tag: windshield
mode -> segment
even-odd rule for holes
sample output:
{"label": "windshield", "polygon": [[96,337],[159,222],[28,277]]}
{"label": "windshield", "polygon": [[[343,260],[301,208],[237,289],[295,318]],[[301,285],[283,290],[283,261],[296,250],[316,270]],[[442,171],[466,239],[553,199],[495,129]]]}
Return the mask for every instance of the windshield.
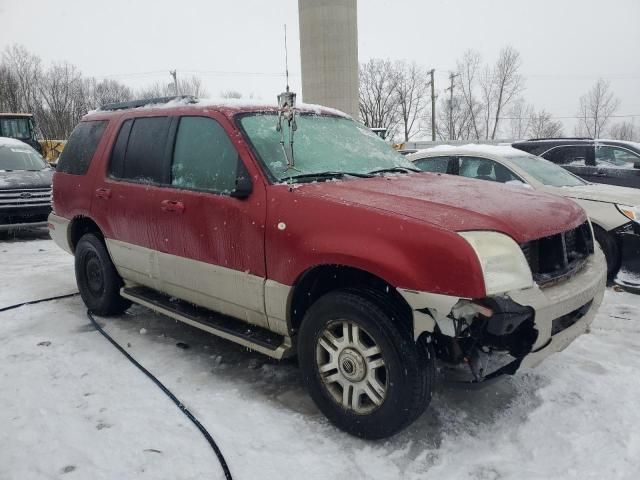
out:
{"label": "windshield", "polygon": [[0,120],[0,136],[14,138],[23,140],[31,138],[30,118],[5,118]]}
{"label": "windshield", "polygon": [[513,162],[518,167],[543,184],[547,186],[553,186],[557,187],[586,185],[584,184],[588,183],[575,176],[566,170],[550,162],[539,157],[522,155],[524,156],[507,156],[507,158]]}
{"label": "windshield", "polygon": [[46,164],[42,157],[32,148],[25,144],[24,146],[18,145],[0,145],[0,170],[42,170],[46,168]]}
{"label": "windshield", "polygon": [[300,114],[296,116],[297,129],[294,135],[293,155],[295,162],[295,168],[287,168],[287,161],[280,142],[280,133],[276,131],[277,117],[275,113],[262,113],[241,116],[240,123],[247,137],[254,147],[264,165],[278,182],[290,177],[325,172],[339,172],[361,174],[366,174],[376,170],[397,168],[415,170],[414,166],[368,128],[350,119],[339,117],[310,114]]}

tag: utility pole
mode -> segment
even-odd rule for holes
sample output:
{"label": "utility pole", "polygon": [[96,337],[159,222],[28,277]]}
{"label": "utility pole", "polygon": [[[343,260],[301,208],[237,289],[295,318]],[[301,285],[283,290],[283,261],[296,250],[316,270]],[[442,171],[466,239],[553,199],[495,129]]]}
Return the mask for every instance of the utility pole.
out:
{"label": "utility pole", "polygon": [[450,87],[444,90],[446,91],[450,91],[449,110],[449,140],[454,140],[453,135],[453,101],[454,79],[461,74],[454,74],[452,71],[449,76],[450,83]]}
{"label": "utility pole", "polygon": [[169,73],[173,78],[174,84],[174,92],[177,97],[179,94],[177,79],[177,72],[174,68],[174,70],[170,70]]}
{"label": "utility pole", "polygon": [[435,69],[431,69],[429,72],[431,78],[430,82],[431,90],[431,103],[432,109],[431,113],[432,129],[432,141],[436,141],[436,113],[435,115],[436,103],[435,90],[434,77]]}

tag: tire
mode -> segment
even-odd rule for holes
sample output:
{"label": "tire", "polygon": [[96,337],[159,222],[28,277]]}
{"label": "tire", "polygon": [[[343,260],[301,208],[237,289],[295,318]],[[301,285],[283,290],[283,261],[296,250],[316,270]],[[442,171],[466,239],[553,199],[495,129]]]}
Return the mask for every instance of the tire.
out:
{"label": "tire", "polygon": [[430,402],[435,374],[434,355],[431,345],[424,342],[414,343],[409,327],[410,323],[378,296],[365,291],[339,290],[327,294],[316,301],[305,314],[298,336],[299,362],[305,382],[316,405],[334,425],[350,434],[367,439],[379,439],[391,436],[406,427],[422,414]]}
{"label": "tire", "polygon": [[621,256],[619,247],[613,236],[598,226],[594,225],[594,235],[596,240],[602,249],[605,256],[607,267],[607,282],[610,284],[615,277],[620,267],[621,261]]}
{"label": "tire", "polygon": [[91,233],[82,236],[75,249],[75,270],[77,285],[83,300],[88,309],[98,315],[105,316],[118,315],[122,313],[131,305],[129,301],[121,297],[119,293],[123,283],[114,266],[104,243],[99,237]]}

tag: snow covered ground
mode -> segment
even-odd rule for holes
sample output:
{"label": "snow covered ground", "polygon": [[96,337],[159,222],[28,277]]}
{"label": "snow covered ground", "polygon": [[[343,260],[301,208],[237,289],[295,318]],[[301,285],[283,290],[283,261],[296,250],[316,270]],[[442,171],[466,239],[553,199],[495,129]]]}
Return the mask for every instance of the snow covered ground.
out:
{"label": "snow covered ground", "polygon": [[[640,479],[640,297],[609,290],[591,333],[582,337],[562,353],[550,358],[535,370],[527,370],[482,390],[466,391],[440,385],[429,410],[406,431],[386,442],[365,442],[342,433],[327,423],[306,394],[294,361],[277,362],[136,306],[117,319],[99,319],[107,331],[172,390],[211,432],[224,453],[235,479],[303,478],[307,480],[336,478],[409,479]],[[0,479],[180,479],[223,478],[216,459],[203,437],[159,390],[90,326],[81,300],[77,297],[0,313]],[[72,257],[58,249],[45,235],[28,235],[0,244],[0,306],[75,291]],[[180,342],[189,346],[186,350],[175,345]]]}

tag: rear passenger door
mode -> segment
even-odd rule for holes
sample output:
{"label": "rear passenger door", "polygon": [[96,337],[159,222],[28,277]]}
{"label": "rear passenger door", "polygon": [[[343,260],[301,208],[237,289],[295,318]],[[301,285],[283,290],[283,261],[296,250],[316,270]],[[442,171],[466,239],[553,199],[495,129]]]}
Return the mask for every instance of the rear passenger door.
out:
{"label": "rear passenger door", "polygon": [[246,168],[225,126],[231,134],[235,132],[224,117],[213,114],[214,118],[202,116],[184,116],[179,118],[170,168],[168,185],[158,190],[155,201],[158,218],[155,227],[161,240],[159,259],[163,291],[213,310],[236,317],[257,325],[267,326],[264,304],[265,260],[264,253],[264,226],[266,210],[264,186],[254,180],[252,193],[247,198],[235,198],[233,194],[238,177],[248,177]]}
{"label": "rear passenger door", "polygon": [[92,214],[104,232],[107,246],[117,269],[123,278],[157,289],[161,287],[157,254],[162,244],[161,231],[158,227],[157,218],[159,206],[158,187],[169,182],[169,167],[172,143],[170,139],[175,128],[175,119],[167,116],[155,116],[125,119],[121,124],[109,159],[106,175],[96,183],[92,208]]}

